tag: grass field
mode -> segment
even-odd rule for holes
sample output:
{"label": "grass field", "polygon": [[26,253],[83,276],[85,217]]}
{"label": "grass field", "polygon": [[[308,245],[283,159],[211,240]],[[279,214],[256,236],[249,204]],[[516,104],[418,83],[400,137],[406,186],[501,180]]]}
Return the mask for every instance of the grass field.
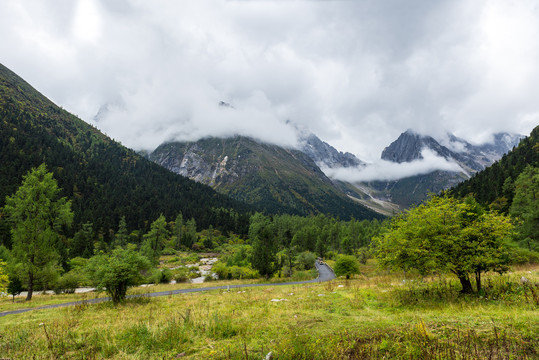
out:
{"label": "grass field", "polygon": [[[351,280],[299,286],[279,286],[229,291],[215,291],[157,298],[137,298],[116,307],[109,303],[34,311],[0,318],[0,358],[19,359],[233,359],[264,359],[270,351],[274,359],[539,359],[539,287],[539,266],[528,266],[505,275],[489,274],[484,281],[485,292],[480,295],[464,296],[459,294],[458,283],[451,278],[423,279],[389,275],[366,271],[368,275]],[[9,300],[3,299],[0,304],[3,311]],[[522,275],[529,279],[528,283],[521,283]],[[162,285],[155,291],[160,291],[168,285]],[[43,300],[36,296],[35,304]],[[70,294],[69,301],[78,297]]]}

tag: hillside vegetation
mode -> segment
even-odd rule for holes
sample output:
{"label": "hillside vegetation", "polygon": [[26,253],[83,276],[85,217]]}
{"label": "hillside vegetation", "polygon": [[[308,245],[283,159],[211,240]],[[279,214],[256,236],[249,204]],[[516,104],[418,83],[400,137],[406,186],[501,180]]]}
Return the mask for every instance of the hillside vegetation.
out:
{"label": "hillside vegetation", "polygon": [[528,166],[539,167],[539,126],[533,130],[529,136],[521,140],[518,146],[491,166],[478,173],[470,179],[459,184],[449,191],[450,194],[462,197],[473,194],[477,201],[486,205],[492,204],[496,207],[503,211],[508,211],[512,203],[514,195],[514,183],[519,176]]}
{"label": "hillside vegetation", "polygon": [[[206,228],[211,224],[223,230],[245,233],[248,217],[245,212],[249,210],[246,206],[217,193],[208,187],[172,173],[140,156],[104,135],[96,129],[52,103],[15,74],[0,64],[0,164],[0,206],[3,206],[6,196],[15,192],[25,173],[45,162],[58,181],[62,194],[72,200],[75,217],[73,230],[81,229],[83,223],[92,222],[94,231],[110,241],[110,231],[116,228],[121,216],[125,217],[129,230],[147,230],[150,223],[162,213],[171,219],[181,212],[188,218],[194,218],[199,226]],[[0,226],[3,243],[9,242],[7,224]]]}
{"label": "hillside vegetation", "polygon": [[382,216],[349,199],[318,167],[310,157],[298,150],[288,149],[275,145],[260,142],[254,139],[241,136],[228,138],[207,138],[194,142],[172,142],[163,144],[151,153],[150,159],[170,170],[211,186],[218,191],[235,199],[251,204],[259,210],[271,214],[285,213],[305,216],[321,214],[329,214],[347,221],[352,218],[361,219],[381,219]]}

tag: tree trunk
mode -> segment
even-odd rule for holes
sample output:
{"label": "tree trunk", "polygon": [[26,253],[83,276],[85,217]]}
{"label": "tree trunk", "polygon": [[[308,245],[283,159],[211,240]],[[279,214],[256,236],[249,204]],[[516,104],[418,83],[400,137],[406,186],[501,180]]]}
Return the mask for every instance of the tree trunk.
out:
{"label": "tree trunk", "polygon": [[476,271],[475,274],[476,280],[477,292],[479,293],[481,290],[481,273],[480,271]]}
{"label": "tree trunk", "polygon": [[462,293],[469,294],[473,293],[473,289],[470,281],[467,275],[468,274],[459,274],[457,275],[462,286],[461,294]]}
{"label": "tree trunk", "polygon": [[28,286],[28,290],[27,294],[26,301],[30,301],[32,299],[33,291],[33,284],[34,280],[33,277],[33,273],[30,273],[29,275]]}

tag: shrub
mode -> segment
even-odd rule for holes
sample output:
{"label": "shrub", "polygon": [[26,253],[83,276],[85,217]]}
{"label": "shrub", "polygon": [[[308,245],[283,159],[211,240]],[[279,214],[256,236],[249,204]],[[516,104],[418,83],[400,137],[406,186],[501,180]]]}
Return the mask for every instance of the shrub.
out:
{"label": "shrub", "polygon": [[221,262],[217,262],[212,269],[213,272],[216,273],[219,279],[254,279],[260,277],[257,271],[252,269],[248,267],[236,266],[230,266],[230,267],[225,264]]}
{"label": "shrub", "polygon": [[69,271],[60,277],[57,282],[56,286],[54,290],[56,294],[63,293],[74,293],[77,288],[82,284],[84,280],[81,274],[75,271]]}
{"label": "shrub", "polygon": [[336,276],[346,276],[347,279],[349,279],[351,275],[360,273],[359,264],[358,260],[354,256],[350,255],[340,255],[337,260],[334,269]]}
{"label": "shrub", "polygon": [[87,264],[86,269],[89,278],[91,279],[98,290],[106,290],[114,303],[118,303],[125,300],[126,293],[128,288],[139,284],[143,279],[142,272],[150,267],[150,262],[146,257],[135,251],[134,246],[128,245],[127,249],[118,248],[114,249],[110,254],[102,254],[92,257]]}
{"label": "shrub", "polygon": [[316,255],[310,251],[306,251],[299,254],[296,259],[298,269],[301,270],[308,270],[313,268],[316,260]]}
{"label": "shrub", "polygon": [[176,250],[175,250],[172,248],[168,247],[164,249],[163,250],[161,253],[163,255],[176,255]]}
{"label": "shrub", "polygon": [[177,283],[186,282],[190,279],[189,275],[189,271],[187,268],[183,267],[182,267],[180,268],[179,268],[174,271],[173,278]]}

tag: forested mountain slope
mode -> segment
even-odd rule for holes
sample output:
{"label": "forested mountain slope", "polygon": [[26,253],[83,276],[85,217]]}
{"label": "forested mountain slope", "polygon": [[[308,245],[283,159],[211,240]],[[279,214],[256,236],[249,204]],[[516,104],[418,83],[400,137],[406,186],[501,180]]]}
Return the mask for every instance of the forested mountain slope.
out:
{"label": "forested mountain slope", "polygon": [[[75,216],[75,229],[85,222],[93,222],[94,230],[106,237],[117,228],[120,217],[125,216],[129,228],[146,230],[151,222],[161,214],[172,220],[180,211],[185,218],[195,218],[199,226],[205,228],[211,224],[221,229],[246,233],[248,221],[247,206],[218,193],[209,187],[173,173],[144,158],[114,141],[80,119],[57,106],[0,63],[0,207],[4,205],[5,198],[17,189],[24,175],[33,167],[46,163],[49,170],[53,172],[62,190],[62,195],[72,199]],[[0,230],[6,242],[7,224],[3,223]]]}
{"label": "forested mountain slope", "polygon": [[513,186],[514,182],[528,165],[539,167],[539,125],[531,133],[529,137],[522,139],[519,144],[514,150],[503,156],[500,160],[471,178],[450,190],[451,194],[457,196],[465,196],[469,194],[474,194],[477,200],[484,204],[490,204],[496,201],[503,210],[507,210],[510,206],[514,197]]}
{"label": "forested mountain slope", "polygon": [[300,215],[328,214],[347,220],[351,218],[362,219],[380,218],[380,215],[352,201],[332,183],[309,156],[300,151],[260,142],[247,137],[237,136],[229,138],[208,138],[193,142],[172,142],[163,144],[150,154],[150,159],[172,171],[211,186],[218,191],[245,202],[269,213],[286,213]]}

